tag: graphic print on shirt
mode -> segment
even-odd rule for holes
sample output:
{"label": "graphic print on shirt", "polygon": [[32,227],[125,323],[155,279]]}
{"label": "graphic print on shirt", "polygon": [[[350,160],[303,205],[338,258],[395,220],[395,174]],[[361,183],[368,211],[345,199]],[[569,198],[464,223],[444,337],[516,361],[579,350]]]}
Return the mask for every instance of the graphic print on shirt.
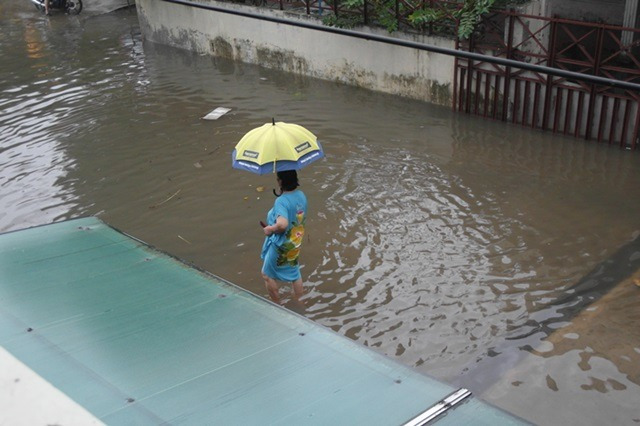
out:
{"label": "graphic print on shirt", "polygon": [[277,266],[283,266],[287,265],[294,266],[298,265],[298,257],[300,252],[300,248],[303,240],[304,232],[305,215],[301,205],[296,205],[296,220],[292,222],[290,229],[286,232],[286,241],[278,249],[278,253]]}

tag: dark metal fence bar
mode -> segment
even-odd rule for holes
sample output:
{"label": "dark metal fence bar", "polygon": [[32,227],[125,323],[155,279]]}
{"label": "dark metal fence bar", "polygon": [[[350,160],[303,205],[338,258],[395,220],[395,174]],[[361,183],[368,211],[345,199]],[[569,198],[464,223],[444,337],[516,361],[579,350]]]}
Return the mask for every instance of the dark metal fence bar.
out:
{"label": "dark metal fence bar", "polygon": [[571,112],[572,110],[572,103],[574,96],[575,91],[570,89],[567,89],[568,93],[566,102],[565,111],[565,118],[563,128],[563,134],[567,135],[569,131],[570,127],[570,119],[572,116]]}
{"label": "dark metal fence bar", "polygon": [[608,139],[610,146],[614,142],[616,135],[616,128],[615,123],[617,122],[620,103],[620,99],[616,97],[614,100],[612,115],[610,122],[609,141]]}
{"label": "dark metal fence bar", "polygon": [[623,147],[624,145],[624,141],[626,140],[628,123],[629,119],[629,114],[630,110],[629,106],[631,102],[628,98],[625,101],[625,107],[623,119],[623,126],[621,132],[620,142],[620,146]]}
{"label": "dark metal fence bar", "polygon": [[486,117],[488,116],[489,108],[489,104],[491,89],[491,78],[492,74],[488,73],[484,73],[485,77],[485,84],[484,95],[483,116]]}

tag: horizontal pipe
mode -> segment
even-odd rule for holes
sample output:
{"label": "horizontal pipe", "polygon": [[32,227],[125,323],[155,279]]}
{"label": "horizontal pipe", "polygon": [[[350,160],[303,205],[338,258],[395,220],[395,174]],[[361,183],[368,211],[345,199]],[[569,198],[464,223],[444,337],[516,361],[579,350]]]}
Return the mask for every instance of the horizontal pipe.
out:
{"label": "horizontal pipe", "polygon": [[442,54],[470,60],[485,62],[537,72],[543,73],[560,77],[574,79],[581,81],[640,92],[640,84],[627,81],[613,79],[533,64],[471,52],[431,45],[351,30],[296,21],[237,10],[228,9],[216,6],[204,4],[186,0],[161,0],[165,2],[255,19],[299,27],[357,38]]}

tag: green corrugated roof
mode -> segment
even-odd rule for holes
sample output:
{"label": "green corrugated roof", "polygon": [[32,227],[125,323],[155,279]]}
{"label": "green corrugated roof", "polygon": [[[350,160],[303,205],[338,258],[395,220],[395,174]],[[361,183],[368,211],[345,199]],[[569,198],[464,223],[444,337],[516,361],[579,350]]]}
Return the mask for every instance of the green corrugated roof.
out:
{"label": "green corrugated roof", "polygon": [[[211,275],[195,269],[107,226],[97,218],[83,218],[0,235],[0,345],[99,419],[108,424],[249,424],[396,425],[412,419],[456,389],[416,372],[304,318]],[[442,419],[449,422],[457,416],[473,419],[475,424],[520,423],[514,417],[473,399]]]}

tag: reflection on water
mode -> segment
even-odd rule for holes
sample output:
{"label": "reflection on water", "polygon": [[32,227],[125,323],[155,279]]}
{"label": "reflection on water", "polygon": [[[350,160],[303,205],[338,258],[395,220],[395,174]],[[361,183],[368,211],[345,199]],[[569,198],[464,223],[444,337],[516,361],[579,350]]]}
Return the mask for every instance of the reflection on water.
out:
{"label": "reflection on water", "polygon": [[[637,184],[640,172],[638,154],[451,113],[443,108],[143,43],[132,10],[99,16],[45,18],[23,3],[1,5],[0,22],[6,35],[0,39],[0,168],[0,232],[85,215],[96,215],[112,225],[259,294],[267,295],[259,276],[261,233],[258,223],[272,204],[273,176],[260,177],[230,169],[230,150],[246,131],[274,118],[306,125],[322,139],[328,157],[300,173],[310,204],[308,235],[301,258],[308,291],[306,316],[423,372],[469,389],[498,405],[539,424],[578,423],[601,424],[640,421],[636,403],[640,390],[640,319],[635,302],[640,294],[636,281],[640,258]],[[215,122],[199,118],[219,105],[233,110]]]}

